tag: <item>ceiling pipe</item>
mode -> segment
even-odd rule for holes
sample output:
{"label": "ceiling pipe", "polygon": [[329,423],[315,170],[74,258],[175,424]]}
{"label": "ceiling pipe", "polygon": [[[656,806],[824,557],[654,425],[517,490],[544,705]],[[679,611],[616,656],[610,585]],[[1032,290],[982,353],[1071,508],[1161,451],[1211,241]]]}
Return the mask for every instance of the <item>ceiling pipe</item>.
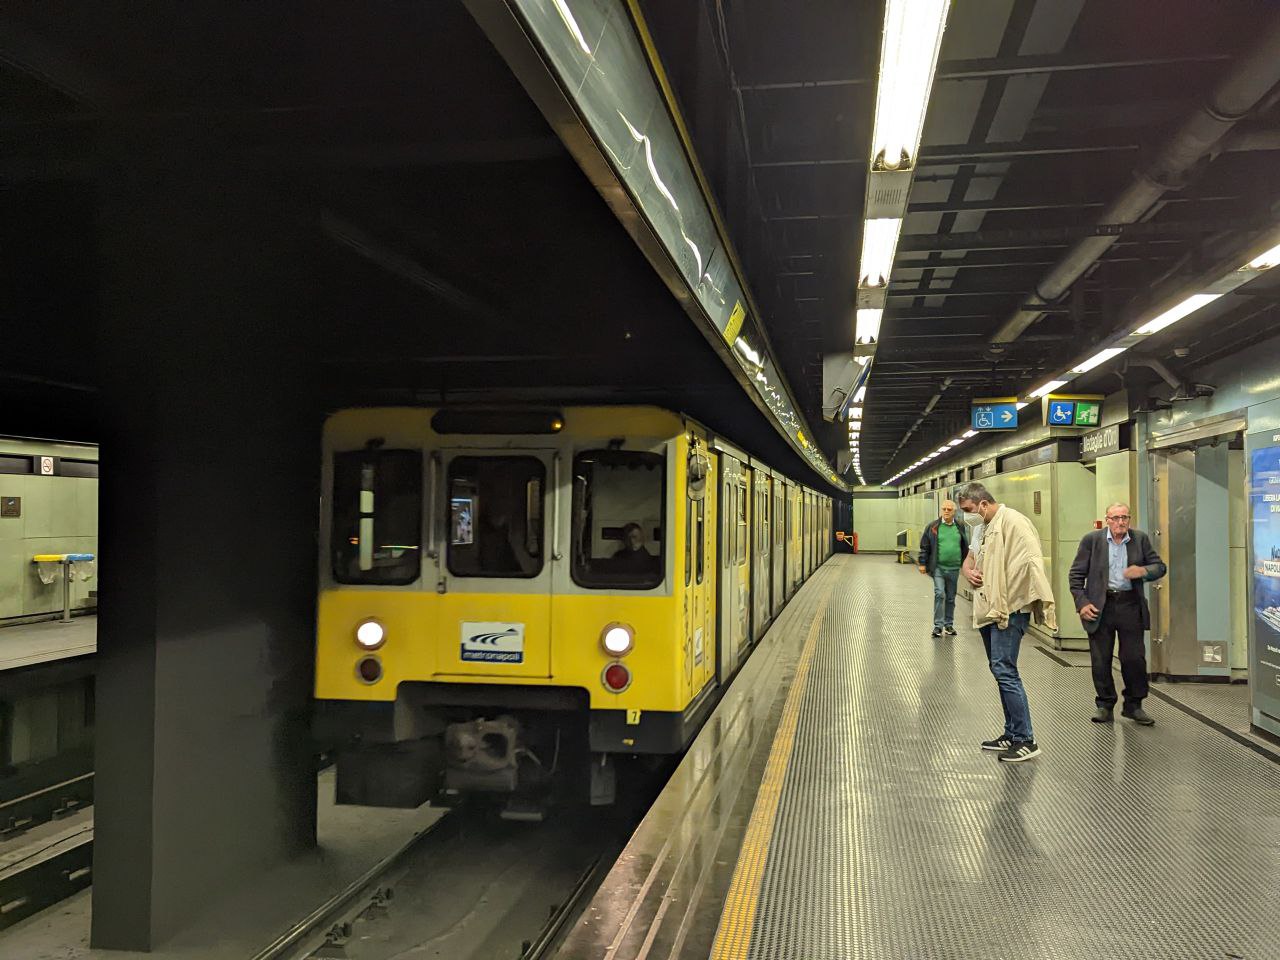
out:
{"label": "ceiling pipe", "polygon": [[[1181,188],[1195,165],[1210,153],[1223,137],[1280,83],[1280,15],[1272,19],[1259,44],[1220,81],[1208,99],[1165,144],[1150,164],[1136,172],[1129,186],[1095,218],[1097,224],[1121,224],[1137,222],[1150,211],[1166,192]],[[1060,299],[1070,288],[1119,238],[1113,235],[1085,237],[1074,244],[1035,286],[1035,290],[991,338],[992,352],[1001,352],[1046,313],[1044,309]]]}

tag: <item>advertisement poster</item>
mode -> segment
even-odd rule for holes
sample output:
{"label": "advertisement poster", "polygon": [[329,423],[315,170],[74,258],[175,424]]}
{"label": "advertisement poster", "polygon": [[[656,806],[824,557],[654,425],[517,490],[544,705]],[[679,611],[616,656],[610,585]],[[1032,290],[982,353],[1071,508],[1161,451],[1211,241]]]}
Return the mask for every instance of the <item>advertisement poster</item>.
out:
{"label": "advertisement poster", "polygon": [[1280,718],[1280,445],[1254,449],[1251,462],[1251,508],[1253,555],[1253,670],[1250,678],[1254,707],[1273,718]]}
{"label": "advertisement poster", "polygon": [[470,545],[474,543],[474,528],[475,512],[473,499],[468,497],[452,497],[451,502],[451,532],[450,543],[454,545]]}

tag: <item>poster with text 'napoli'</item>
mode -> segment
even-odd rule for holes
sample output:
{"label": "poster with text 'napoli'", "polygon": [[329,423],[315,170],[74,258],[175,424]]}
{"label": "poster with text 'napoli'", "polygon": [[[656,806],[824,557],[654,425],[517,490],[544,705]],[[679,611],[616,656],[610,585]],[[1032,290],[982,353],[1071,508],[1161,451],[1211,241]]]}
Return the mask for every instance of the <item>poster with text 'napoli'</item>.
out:
{"label": "poster with text 'napoli'", "polygon": [[1272,717],[1280,718],[1280,445],[1254,449],[1251,464],[1251,494],[1254,583],[1254,644],[1253,671],[1250,681],[1253,691],[1253,706]]}

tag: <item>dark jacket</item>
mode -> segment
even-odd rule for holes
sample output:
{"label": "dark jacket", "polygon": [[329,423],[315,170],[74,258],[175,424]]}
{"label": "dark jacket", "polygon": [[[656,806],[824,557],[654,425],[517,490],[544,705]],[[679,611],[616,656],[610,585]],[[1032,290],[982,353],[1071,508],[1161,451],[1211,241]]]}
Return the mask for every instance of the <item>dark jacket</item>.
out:
{"label": "dark jacket", "polygon": [[[1091,603],[1101,612],[1108,598],[1109,561],[1108,530],[1095,530],[1085,535],[1081,540],[1076,557],[1069,571],[1069,583],[1077,611]],[[1139,565],[1147,568],[1147,576],[1130,581],[1140,601],[1143,630],[1149,629],[1151,621],[1145,586],[1145,582],[1161,579],[1167,572],[1167,567],[1153,548],[1148,535],[1138,529],[1130,529],[1126,565]],[[1087,632],[1094,633],[1101,622],[1099,618],[1092,621],[1082,620]]]}
{"label": "dark jacket", "polygon": [[[927,527],[922,536],[920,546],[919,565],[926,567],[928,573],[932,575],[936,568],[938,548],[938,531],[941,521],[940,517]],[[958,516],[953,521],[957,528],[960,536],[960,556],[962,563],[969,550],[967,526]]]}

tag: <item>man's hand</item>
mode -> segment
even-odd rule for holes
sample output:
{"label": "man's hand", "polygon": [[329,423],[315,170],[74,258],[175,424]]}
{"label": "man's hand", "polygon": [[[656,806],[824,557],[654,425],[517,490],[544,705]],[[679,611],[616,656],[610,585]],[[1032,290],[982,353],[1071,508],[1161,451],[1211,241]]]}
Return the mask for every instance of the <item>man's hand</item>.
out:
{"label": "man's hand", "polygon": [[1082,620],[1091,622],[1097,620],[1100,614],[1099,609],[1091,603],[1088,603],[1079,609],[1079,615]]}
{"label": "man's hand", "polygon": [[983,577],[981,572],[975,569],[964,568],[963,572],[966,578],[973,587],[981,587],[983,584]]}
{"label": "man's hand", "polygon": [[1139,565],[1133,565],[1126,567],[1123,571],[1123,576],[1128,579],[1144,579],[1148,572],[1146,567]]}
{"label": "man's hand", "polygon": [[928,571],[926,565],[919,565],[918,569],[921,574],[927,575]]}

